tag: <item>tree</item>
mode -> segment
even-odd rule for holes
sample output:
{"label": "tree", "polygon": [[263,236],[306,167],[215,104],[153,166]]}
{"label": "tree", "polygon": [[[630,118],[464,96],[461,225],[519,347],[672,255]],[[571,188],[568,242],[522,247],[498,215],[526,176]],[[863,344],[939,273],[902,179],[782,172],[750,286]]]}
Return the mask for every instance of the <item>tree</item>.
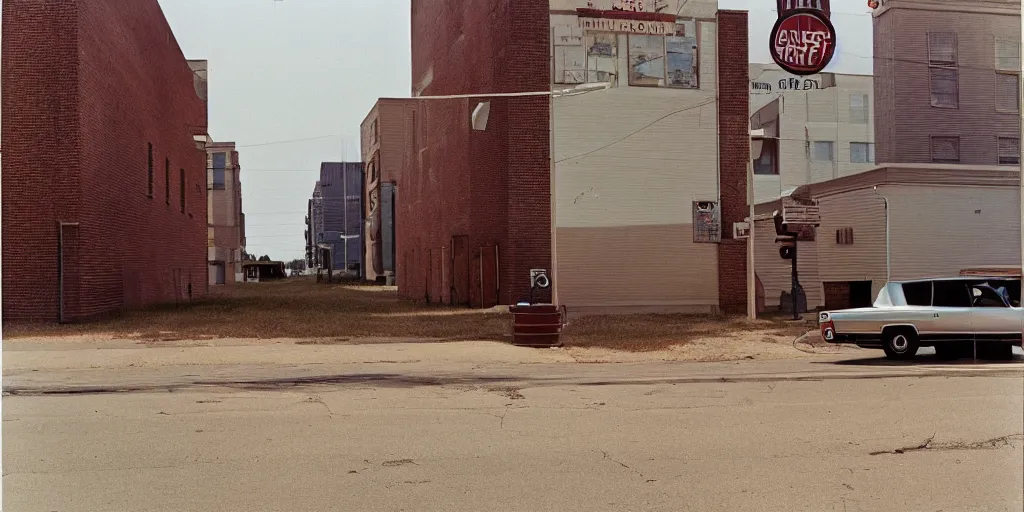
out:
{"label": "tree", "polygon": [[304,259],[295,259],[286,263],[285,266],[288,269],[297,271],[301,271],[305,270],[306,264]]}
{"label": "tree", "polygon": [[272,261],[270,257],[268,255],[264,255],[259,257],[258,261],[265,262],[263,261],[267,262]]}

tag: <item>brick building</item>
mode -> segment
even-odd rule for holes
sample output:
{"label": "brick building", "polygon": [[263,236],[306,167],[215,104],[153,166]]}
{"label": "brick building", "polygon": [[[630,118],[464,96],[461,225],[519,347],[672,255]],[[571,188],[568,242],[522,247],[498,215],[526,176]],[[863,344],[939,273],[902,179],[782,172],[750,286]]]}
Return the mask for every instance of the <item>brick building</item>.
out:
{"label": "brick building", "polygon": [[211,142],[206,145],[208,174],[207,178],[208,242],[209,284],[213,285],[243,282],[242,262],[245,249],[245,218],[242,207],[239,155],[235,148],[235,142]]}
{"label": "brick building", "polygon": [[55,2],[8,0],[2,4],[2,137],[4,173],[2,177],[3,311],[4,319],[75,320],[115,310],[163,302],[185,301],[205,295],[207,289],[205,157],[195,138],[206,139],[206,108],[200,93],[206,86],[185,59],[156,0],[102,0]]}
{"label": "brick building", "polygon": [[[715,0],[667,1],[629,12],[613,0],[552,0],[546,2],[430,0],[412,5],[412,99],[401,109],[375,108],[363,123],[364,159],[379,158],[381,181],[394,181],[396,278],[403,296],[424,300],[478,306],[512,303],[530,297],[530,269],[548,269],[554,287],[536,299],[550,299],[580,311],[745,311],[746,242],[732,239],[732,224],[747,217],[748,102],[747,25],[745,12],[719,11]],[[387,147],[386,125],[406,125],[402,154]],[[380,137],[378,144],[366,143],[375,123]],[[392,175],[384,163],[390,160],[402,168]]]}

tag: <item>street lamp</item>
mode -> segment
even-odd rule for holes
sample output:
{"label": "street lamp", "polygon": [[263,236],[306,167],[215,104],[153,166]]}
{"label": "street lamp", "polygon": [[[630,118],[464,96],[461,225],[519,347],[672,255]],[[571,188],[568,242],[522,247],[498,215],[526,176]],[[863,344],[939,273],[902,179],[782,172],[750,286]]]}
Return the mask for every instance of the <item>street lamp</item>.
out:
{"label": "street lamp", "polygon": [[754,184],[753,161],[759,158],[763,147],[764,129],[750,130],[749,140],[750,152],[747,164],[747,197],[749,208],[749,226],[747,240],[747,313],[748,319],[755,320],[757,315],[756,306],[756,281],[754,248],[755,224],[755,203]]}

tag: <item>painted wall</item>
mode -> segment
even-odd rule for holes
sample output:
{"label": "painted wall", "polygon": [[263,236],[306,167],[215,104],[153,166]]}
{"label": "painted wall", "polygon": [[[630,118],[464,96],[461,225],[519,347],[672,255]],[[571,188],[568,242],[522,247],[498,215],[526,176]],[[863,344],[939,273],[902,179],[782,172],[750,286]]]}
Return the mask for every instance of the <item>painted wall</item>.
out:
{"label": "painted wall", "polygon": [[[553,89],[575,88],[579,82],[609,82],[609,89],[556,96],[553,101],[555,250],[558,301],[575,310],[671,310],[710,311],[719,307],[718,244],[694,242],[692,201],[719,201],[717,89],[717,37],[715,2],[666,2],[664,13],[680,13],[675,24],[667,23],[666,34],[653,36],[589,29],[596,22],[578,16],[572,9],[588,7],[586,1],[553,0],[551,7]],[[670,87],[674,69],[686,68],[691,62],[696,73],[678,77],[679,87]],[[668,57],[663,49],[688,49],[697,46],[692,56]],[[611,9],[611,1],[593,2],[596,9]]]}

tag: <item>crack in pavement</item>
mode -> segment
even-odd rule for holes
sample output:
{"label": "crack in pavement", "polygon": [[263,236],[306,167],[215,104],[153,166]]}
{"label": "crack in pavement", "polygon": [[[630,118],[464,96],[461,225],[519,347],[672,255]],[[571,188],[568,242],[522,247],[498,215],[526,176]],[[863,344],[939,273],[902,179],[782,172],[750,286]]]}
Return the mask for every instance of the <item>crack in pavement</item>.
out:
{"label": "crack in pavement", "polygon": [[644,476],[642,472],[618,460],[611,457],[607,451],[601,450],[600,451],[603,455],[603,460],[607,460],[611,461],[632,472],[637,474],[642,479],[646,482],[644,483],[656,482],[657,480],[653,479],[649,479]]}
{"label": "crack in pavement", "polygon": [[975,442],[966,442],[962,441],[939,443],[934,443],[935,433],[930,437],[920,444],[891,450],[884,450],[871,452],[868,454],[874,456],[881,455],[897,455],[911,452],[928,450],[935,451],[969,450],[996,449],[1012,445],[1013,441],[1024,439],[1024,433],[1018,433]]}
{"label": "crack in pavement", "polygon": [[327,411],[330,419],[333,419],[333,412],[329,406],[325,403],[320,395],[314,395],[313,397],[309,397],[306,401],[310,403],[318,403],[322,405]]}

